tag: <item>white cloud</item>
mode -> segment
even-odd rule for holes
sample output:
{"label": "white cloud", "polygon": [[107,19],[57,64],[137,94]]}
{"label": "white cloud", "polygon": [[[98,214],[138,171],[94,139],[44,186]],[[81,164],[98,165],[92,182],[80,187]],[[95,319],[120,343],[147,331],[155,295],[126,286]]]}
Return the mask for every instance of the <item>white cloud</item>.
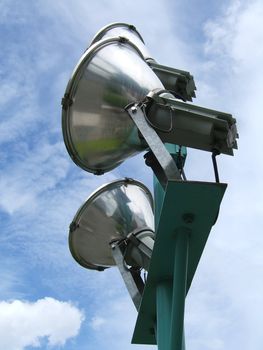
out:
{"label": "white cloud", "polygon": [[83,312],[68,302],[64,302],[46,297],[33,303],[17,300],[10,302],[4,301],[0,302],[0,348],[11,350],[23,350],[28,346],[39,347],[40,343],[43,338],[47,338],[49,346],[55,346],[64,345],[67,340],[78,335],[81,324],[84,319]]}
{"label": "white cloud", "polygon": [[[0,261],[0,278],[1,282],[0,295],[0,300],[11,299],[20,299],[25,297],[22,291],[23,287],[23,279],[25,272],[20,265],[15,263],[14,259],[10,256],[8,257],[1,254]],[[1,236],[1,246],[4,246],[4,240]]]}
{"label": "white cloud", "polygon": [[[234,157],[219,156],[219,169],[222,181],[229,183],[220,211],[219,219],[212,231],[187,300],[186,327],[187,342],[191,349],[250,349],[261,350],[263,341],[261,328],[263,303],[262,298],[263,280],[259,277],[262,273],[262,243],[263,189],[262,178],[263,164],[261,160],[262,138],[261,132],[262,126],[263,93],[261,80],[263,75],[262,63],[263,59],[262,39],[263,35],[262,17],[263,13],[263,2],[257,1],[231,1],[218,17],[210,20],[205,26],[206,42],[204,46],[207,74],[203,76],[200,87],[206,86],[207,90],[202,96],[202,104],[207,103],[222,110],[232,112],[237,119],[240,136],[239,148]],[[191,150],[187,168],[192,178],[205,178],[212,166],[209,155],[199,155]]]}
{"label": "white cloud", "polygon": [[95,330],[97,330],[101,329],[102,325],[106,323],[106,319],[98,316],[94,317],[93,317],[90,323],[91,327]]}
{"label": "white cloud", "polygon": [[[10,214],[14,213],[18,209],[29,207],[32,211],[37,196],[53,188],[66,176],[69,165],[68,159],[66,158],[65,149],[62,143],[50,144],[39,140],[34,149],[23,149],[21,153],[23,153],[22,160],[17,160],[8,164],[5,170],[5,175],[1,178],[0,185],[1,192],[0,207]],[[27,162],[24,161],[24,157],[27,157]]]}
{"label": "white cloud", "polygon": [[262,2],[258,0],[254,0],[248,3],[240,1],[232,1],[222,17],[213,21],[208,22],[205,27],[205,31],[208,38],[206,45],[206,52],[221,56],[219,57],[233,58],[238,66],[250,65],[262,58],[263,53],[263,49],[261,45],[258,44],[262,42],[263,36],[262,22],[263,8]]}
{"label": "white cloud", "polygon": [[[94,2],[91,7],[89,3],[78,0],[73,2],[69,2],[45,0],[40,2],[41,6],[41,12],[49,17],[55,17],[58,25],[57,30],[61,31],[62,29],[68,33],[67,37],[64,36],[60,39],[65,43],[71,43],[71,47],[75,46],[76,50],[76,55],[82,54],[83,50],[90,45],[91,40],[100,29],[106,25],[115,22],[123,22],[135,25],[142,36],[151,53],[156,60],[162,60],[162,64],[172,64],[181,69],[189,69],[191,60],[191,48],[178,36],[173,35],[175,30],[180,30],[180,27],[179,14],[174,15],[171,11],[171,3],[167,0],[162,2],[146,0],[143,3],[139,0],[130,1],[126,0],[112,0],[110,10],[105,10],[108,5],[107,1]],[[158,18],[156,21],[148,21],[147,18]],[[82,50],[78,54],[77,50]]]}

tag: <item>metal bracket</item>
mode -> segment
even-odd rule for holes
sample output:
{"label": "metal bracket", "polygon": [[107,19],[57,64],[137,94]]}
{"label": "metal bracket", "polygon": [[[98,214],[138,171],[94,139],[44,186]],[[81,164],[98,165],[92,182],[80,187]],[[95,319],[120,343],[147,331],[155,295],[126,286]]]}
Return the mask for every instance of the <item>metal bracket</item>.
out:
{"label": "metal bracket", "polygon": [[195,92],[196,88],[193,76],[189,72],[162,65],[152,60],[146,59],[148,64],[164,85],[166,90],[171,91],[176,97],[180,96],[183,100],[192,101],[192,98],[195,98],[196,96]]}
{"label": "metal bracket", "polygon": [[156,131],[162,142],[176,144],[211,152],[216,149],[223,154],[233,155],[233,149],[237,149],[237,141],[238,135],[236,125],[236,121],[231,114],[205,108],[180,101],[170,97],[166,91],[156,89],[149,93],[143,102],[146,111],[145,116],[148,122]]}
{"label": "metal bracket", "polygon": [[[127,244],[127,248],[124,256],[125,258],[128,251],[129,251],[129,247],[137,247],[141,254],[143,254],[146,259],[148,259],[148,264],[150,263],[151,255],[152,255],[152,251],[153,245],[152,247],[146,244],[143,238],[142,240],[143,235],[144,237],[148,237],[152,239],[152,243],[154,243],[154,237],[155,235],[153,231],[147,227],[138,230],[138,229],[128,234],[126,240]],[[142,267],[147,270],[147,268],[143,265],[139,265]],[[142,234],[142,238],[141,235],[141,233]]]}
{"label": "metal bracket", "polygon": [[61,104],[63,109],[66,110],[73,104],[73,101],[71,97],[70,99],[70,95],[67,93],[65,93],[64,97],[62,99]]}
{"label": "metal bracket", "polygon": [[152,127],[148,125],[144,115],[143,107],[138,104],[131,105],[127,105],[126,109],[129,115],[134,122],[160,165],[161,168],[157,170],[154,166],[152,168],[154,172],[156,171],[155,175],[159,178],[160,176],[159,170],[162,170],[165,177],[166,181],[163,181],[164,177],[162,175],[160,182],[165,189],[168,180],[182,180],[181,175],[178,169],[174,160],[164,145],[157,133]]}
{"label": "metal bracket", "polygon": [[148,272],[147,279],[132,341],[136,344],[158,344],[158,349],[182,350],[183,338],[183,314],[184,298],[190,287],[211,230],[216,218],[226,188],[226,184],[186,181],[175,181],[168,184],[162,200],[161,208],[157,214],[159,218],[157,224],[154,247]]}
{"label": "metal bracket", "polygon": [[138,312],[141,303],[144,284],[140,276],[139,270],[131,268],[130,269],[125,265],[124,261],[124,257],[122,251],[120,247],[120,242],[112,242],[111,245],[112,251],[112,255],[119,270],[123,279],[127,289]]}

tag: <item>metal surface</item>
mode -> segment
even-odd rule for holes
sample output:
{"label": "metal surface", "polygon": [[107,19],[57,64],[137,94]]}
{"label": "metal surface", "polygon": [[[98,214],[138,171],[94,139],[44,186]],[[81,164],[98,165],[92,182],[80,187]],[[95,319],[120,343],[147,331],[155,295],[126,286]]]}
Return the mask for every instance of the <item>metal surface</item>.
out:
{"label": "metal surface", "polygon": [[[155,224],[158,232],[154,237],[153,201],[149,190],[139,182],[129,179],[115,181],[102,187],[91,195],[76,214],[70,227],[69,244],[72,255],[80,265],[90,269],[102,270],[113,265],[117,265],[135,305],[139,311],[132,343],[145,344],[158,344],[158,350],[184,350],[184,312],[185,298],[190,287],[211,229],[216,221],[226,185],[219,183],[215,155],[221,153],[233,155],[233,149],[237,148],[237,137],[236,120],[229,114],[184,103],[177,100],[192,101],[196,89],[193,77],[187,72],[158,64],[151,57],[139,33],[134,26],[123,23],[114,23],[103,28],[94,38],[90,47],[80,59],[67,86],[62,103],[62,122],[63,136],[68,152],[76,164],[85,170],[98,175],[111,170],[128,158],[146,150],[146,164],[151,166],[159,181],[155,180]],[[186,181],[183,170],[184,160],[175,148],[186,146],[212,152],[216,183]],[[146,286],[142,281],[140,273],[141,266],[148,271]],[[168,142],[170,151],[165,148]]]}
{"label": "metal surface", "polygon": [[195,92],[196,88],[193,76],[189,72],[162,65],[152,60],[148,60],[149,65],[161,81],[166,89],[176,94],[184,100],[187,101],[192,101],[192,98],[195,98],[196,96]]}
{"label": "metal surface", "polygon": [[[167,180],[181,180],[181,176],[174,160],[164,145],[156,132],[153,128],[149,126],[146,120],[142,109],[137,104],[128,108],[127,109],[128,113],[138,128],[143,137],[159,163],[165,175]],[[166,185],[164,183],[164,188]]]}
{"label": "metal surface", "polygon": [[176,232],[175,239],[174,268],[173,280],[167,280],[161,281],[157,284],[156,289],[156,337],[158,346],[158,350],[182,350],[184,347],[184,314],[186,290],[188,252],[189,232],[184,229],[180,229]]}
{"label": "metal surface", "polygon": [[138,312],[141,302],[142,296],[142,292],[138,286],[130,270],[125,266],[124,261],[124,257],[120,248],[118,244],[114,242],[111,246],[112,250],[112,255],[117,266],[120,272],[126,287],[135,306]]}
{"label": "metal surface", "polygon": [[170,350],[182,350],[184,329],[184,320],[185,302],[186,292],[187,274],[188,264],[189,232],[189,228],[179,228],[176,232],[175,243],[174,266],[173,280],[172,299],[171,317],[170,330]]}
{"label": "metal surface", "polygon": [[[161,283],[166,281],[172,285],[174,280],[175,274],[174,269],[175,265],[176,237],[177,233],[183,229],[189,236],[187,273],[186,288],[186,294],[190,287],[200,259],[211,229],[217,217],[221,202],[226,188],[226,184],[185,181],[170,181],[164,194],[159,197],[162,202],[157,206],[161,209],[155,238],[155,242],[145,288],[137,320],[132,342],[139,344],[156,344],[156,336],[154,330],[156,329],[157,309],[156,300],[157,286]],[[177,290],[167,291],[170,296]],[[169,347],[164,350],[175,350]],[[172,303],[165,307],[171,307]],[[166,320],[165,322],[174,322]]]}
{"label": "metal surface", "polygon": [[91,45],[97,42],[102,39],[112,37],[124,37],[136,45],[143,55],[145,59],[147,59],[151,58],[151,56],[145,45],[142,37],[135,27],[135,26],[125,23],[113,23],[104,27],[96,34],[91,43]]}
{"label": "metal surface", "polygon": [[122,37],[126,38],[138,47],[147,62],[161,81],[166,89],[174,92],[182,96],[184,100],[192,101],[192,98],[195,97],[195,91],[196,89],[193,77],[189,72],[184,71],[161,65],[156,62],[155,61],[145,45],[142,37],[134,26],[126,23],[113,23],[104,27],[96,34],[91,43],[91,45],[99,41],[99,40],[111,37]]}
{"label": "metal surface", "polygon": [[236,127],[236,121],[231,114],[225,113],[178,101],[162,91],[155,90],[149,94],[145,101],[147,119],[150,124],[157,132],[163,142],[173,143],[212,152],[216,150],[221,153],[229,155],[233,155],[233,149],[237,149],[237,141],[238,135]]}
{"label": "metal surface", "polygon": [[126,246],[126,250],[124,255],[126,263],[131,266],[144,269],[148,271],[150,263],[151,255],[153,250],[155,233],[147,228],[143,227],[133,232],[129,233],[125,242]]}
{"label": "metal surface", "polygon": [[[169,349],[174,350],[174,348],[171,348],[171,331],[173,331],[171,324],[171,315],[173,295],[173,286],[172,281],[166,281],[161,282],[157,284],[156,289],[156,327],[155,331],[156,337],[156,341],[158,345],[158,350],[167,350]],[[185,339],[184,332],[183,330],[182,339],[182,345],[180,350],[185,350]],[[173,330],[176,331],[176,329]]]}
{"label": "metal surface", "polygon": [[115,264],[111,251],[110,242],[114,240],[118,240],[126,238],[128,234],[141,228],[147,228],[151,231],[154,227],[153,216],[153,200],[150,191],[140,182],[130,179],[123,179],[115,181],[103,186],[91,195],[78,211],[73,220],[69,235],[69,244],[70,250],[73,256],[78,263],[86,268],[99,269],[111,266]]}
{"label": "metal surface", "polygon": [[124,109],[129,103],[141,101],[152,90],[158,88],[163,89],[163,85],[145,61],[137,47],[133,44],[120,38],[111,38],[101,40],[89,48],[81,58],[68,84],[62,104],[62,126],[64,140],[68,151],[74,162],[85,170],[97,174],[112,170],[127,158],[144,150],[148,147],[140,138],[136,127]]}
{"label": "metal surface", "polygon": [[[172,280],[164,280],[157,284],[156,289],[156,326],[155,331],[156,337],[156,341],[158,345],[158,350],[163,350],[169,349],[171,336],[170,337],[171,327],[171,317],[172,303],[173,285]],[[165,192],[163,188],[158,181],[158,179],[154,176],[153,182],[154,186],[154,203],[155,201],[154,209],[155,227],[158,227]],[[178,161],[179,152],[182,153],[183,160],[183,164],[187,155],[186,149],[179,150],[179,146],[170,144],[166,144],[166,148],[167,148],[174,159]],[[185,350],[185,342],[184,335],[183,333],[182,350]]]}
{"label": "metal surface", "polygon": [[156,342],[158,345],[158,350],[165,350],[169,349],[170,343],[171,320],[172,298],[172,281],[165,280],[167,281],[162,281],[157,284],[156,289],[156,327],[155,325]]}

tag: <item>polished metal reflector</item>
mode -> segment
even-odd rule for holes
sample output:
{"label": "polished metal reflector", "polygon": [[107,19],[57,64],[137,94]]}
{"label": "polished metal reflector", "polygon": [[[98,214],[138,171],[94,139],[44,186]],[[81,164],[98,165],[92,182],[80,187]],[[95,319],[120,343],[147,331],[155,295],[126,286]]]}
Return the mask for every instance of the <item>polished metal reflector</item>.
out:
{"label": "polished metal reflector", "polygon": [[75,163],[87,171],[98,174],[112,170],[127,158],[136,154],[147,148],[146,143],[140,138],[137,128],[127,113],[124,109],[128,104],[141,101],[152,90],[164,88],[161,82],[145,61],[142,54],[137,47],[126,39],[120,38],[109,38],[101,40],[93,45],[87,50],[78,63],[68,84],[62,103],[62,125],[64,140],[68,151]]}
{"label": "polished metal reflector", "polygon": [[140,182],[130,179],[122,179],[110,183],[103,186],[93,193],[80,208],[74,218],[70,226],[69,239],[69,246],[72,255],[79,264],[87,268],[92,269],[102,270],[115,264],[111,251],[110,243],[113,241],[124,239],[132,232],[149,232],[152,236],[154,227],[153,210],[153,199],[149,190]]}
{"label": "polished metal reflector", "polygon": [[149,52],[144,43],[144,41],[142,37],[135,27],[135,26],[125,23],[113,23],[104,27],[96,34],[91,43],[91,45],[99,41],[99,40],[111,37],[122,37],[126,38],[135,45],[136,45],[142,54],[145,59],[150,59],[152,58]]}
{"label": "polished metal reflector", "polygon": [[148,50],[141,35],[133,25],[125,23],[113,23],[104,27],[96,34],[91,43],[91,45],[103,39],[111,37],[121,37],[126,38],[135,45],[139,49],[147,63],[152,69],[158,77],[164,86],[166,90],[171,91],[175,96],[180,98],[186,101],[192,101],[192,99],[195,95],[196,86],[195,85],[193,76],[188,72],[158,64]]}

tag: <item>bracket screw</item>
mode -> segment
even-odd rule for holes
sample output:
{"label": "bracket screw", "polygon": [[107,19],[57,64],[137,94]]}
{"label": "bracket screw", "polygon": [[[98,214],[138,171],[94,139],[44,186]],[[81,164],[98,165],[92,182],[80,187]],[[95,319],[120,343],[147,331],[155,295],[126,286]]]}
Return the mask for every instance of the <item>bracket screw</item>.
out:
{"label": "bracket screw", "polygon": [[132,109],[131,110],[134,115],[137,111],[137,108],[134,106],[130,108]]}
{"label": "bracket screw", "polygon": [[195,217],[193,213],[186,213],[182,215],[182,218],[185,223],[190,224],[193,222]]}

